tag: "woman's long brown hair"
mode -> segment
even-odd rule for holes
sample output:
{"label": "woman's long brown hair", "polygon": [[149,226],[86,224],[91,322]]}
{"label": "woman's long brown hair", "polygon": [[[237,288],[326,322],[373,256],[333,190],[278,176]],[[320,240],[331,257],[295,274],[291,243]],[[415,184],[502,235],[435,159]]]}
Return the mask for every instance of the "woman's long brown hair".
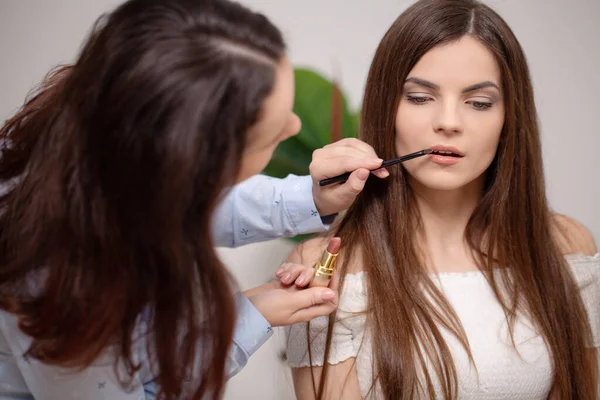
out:
{"label": "woman's long brown hair", "polygon": [[27,354],[53,366],[86,368],[105,350],[116,347],[117,363],[126,367],[127,376],[119,377],[125,386],[140,366],[135,362],[134,349],[140,318],[150,327],[143,333],[164,399],[222,397],[227,356],[235,319],[231,278],[215,253],[210,235],[212,212],[224,188],[235,183],[248,128],[257,120],[262,104],[274,86],[275,67],[286,49],[280,32],[263,16],[226,0],[131,0],[99,20],[74,65],[55,70],[14,117],[1,127],[0,183],[4,189],[0,201],[0,307],[18,316],[20,329],[34,340]]}
{"label": "woman's long brown hair", "polygon": [[[485,45],[494,55],[501,70],[506,110],[505,122],[496,156],[488,171],[483,195],[467,226],[466,237],[480,268],[487,278],[508,318],[511,335],[517,315],[522,312],[529,316],[545,340],[551,355],[554,373],[552,395],[560,399],[594,399],[597,394],[596,356],[585,348],[591,343],[590,328],[578,288],[554,240],[551,217],[545,194],[540,138],[532,88],[525,56],[519,43],[506,23],[490,8],[474,0],[420,0],[405,11],[394,23],[380,43],[369,72],[361,115],[360,138],[373,146],[377,154],[386,160],[395,157],[394,123],[404,80],[421,57],[432,48],[471,35]],[[458,379],[449,345],[443,340],[442,329],[448,329],[459,340],[473,362],[468,341],[459,319],[446,299],[430,278],[416,247],[415,234],[420,228],[419,212],[404,169],[398,167],[387,180],[371,180],[341,221],[335,235],[342,238],[344,259],[339,263],[342,281],[350,262],[362,265],[366,278],[368,302],[368,324],[373,333],[373,348],[376,376],[386,399],[435,398],[434,379],[441,384],[445,399],[456,399]],[[324,364],[316,397],[323,398],[328,367]],[[334,316],[331,316],[324,360],[328,359]],[[492,273],[495,266],[511,267],[498,269],[499,274]]]}

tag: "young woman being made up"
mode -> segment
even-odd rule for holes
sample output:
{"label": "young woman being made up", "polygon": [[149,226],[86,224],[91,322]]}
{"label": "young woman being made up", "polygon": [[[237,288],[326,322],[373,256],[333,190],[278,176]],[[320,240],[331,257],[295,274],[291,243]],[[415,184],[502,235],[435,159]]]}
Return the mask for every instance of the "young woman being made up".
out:
{"label": "young woman being made up", "polygon": [[[386,159],[430,148],[442,153],[411,160],[392,170],[389,179],[368,181],[366,187],[332,232],[343,240],[337,268],[341,276],[340,301],[336,314],[309,322],[303,323],[290,327],[288,342],[288,361],[292,368],[298,399],[536,399],[595,399],[598,391],[597,355],[600,344],[600,257],[590,233],[575,220],[551,212],[546,197],[538,121],[527,63],[521,46],[504,20],[488,7],[474,0],[419,0],[398,17],[379,44],[368,75],[361,117],[360,137]],[[317,260],[327,241],[317,237],[297,247],[289,260],[309,264]]]}

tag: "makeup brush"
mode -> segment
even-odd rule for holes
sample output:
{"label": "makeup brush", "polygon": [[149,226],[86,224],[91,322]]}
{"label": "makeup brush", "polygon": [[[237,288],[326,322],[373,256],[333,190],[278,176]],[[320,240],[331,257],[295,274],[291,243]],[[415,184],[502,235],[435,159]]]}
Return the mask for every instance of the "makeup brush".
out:
{"label": "makeup brush", "polygon": [[[376,169],[384,168],[413,159],[419,157],[433,153],[433,150],[429,149],[425,149],[420,151],[389,160],[383,162],[381,167]],[[323,186],[339,182],[342,182],[347,180],[351,173],[349,172],[334,177],[325,179],[320,181],[318,185]],[[374,169],[370,172],[375,171]]]}

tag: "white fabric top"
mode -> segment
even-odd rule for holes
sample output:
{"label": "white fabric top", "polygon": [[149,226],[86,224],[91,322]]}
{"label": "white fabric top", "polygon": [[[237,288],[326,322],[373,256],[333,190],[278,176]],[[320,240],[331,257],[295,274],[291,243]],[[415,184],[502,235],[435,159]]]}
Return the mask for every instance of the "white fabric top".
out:
{"label": "white fabric top", "polygon": [[[530,320],[521,317],[515,324],[514,337],[518,353],[511,343],[506,317],[489,284],[480,271],[463,273],[442,273],[435,276],[434,280],[442,291],[460,319],[468,339],[477,370],[473,368],[463,348],[452,334],[441,330],[452,354],[458,377],[460,399],[494,400],[546,399],[551,385],[552,370],[549,353],[541,336],[533,329]],[[334,326],[329,364],[336,364],[356,356],[356,365],[362,397],[383,398],[379,388],[369,391],[373,383],[371,331],[365,328],[366,315],[350,316],[354,312],[364,312],[367,302],[364,273],[347,275],[341,295],[337,316],[339,320]],[[600,348],[600,253],[593,256],[567,256],[567,260],[581,289],[581,294],[590,319],[593,333],[593,347]],[[305,367],[310,365],[307,350],[306,323],[301,323],[288,328],[287,355],[290,367]],[[311,321],[311,347],[314,365],[323,365],[325,342],[328,322],[325,316]],[[441,398],[441,388],[436,386],[436,391]]]}

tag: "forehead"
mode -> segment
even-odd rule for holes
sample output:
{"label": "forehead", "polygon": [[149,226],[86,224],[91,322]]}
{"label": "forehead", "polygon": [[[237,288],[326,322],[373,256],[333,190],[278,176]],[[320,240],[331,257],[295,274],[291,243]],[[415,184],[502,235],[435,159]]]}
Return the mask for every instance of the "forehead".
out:
{"label": "forehead", "polygon": [[501,75],[500,69],[492,52],[479,41],[472,37],[467,35],[456,41],[437,46],[427,52],[417,63],[408,75],[429,80],[441,86],[451,86],[458,85],[464,87],[480,81],[491,80],[500,85]]}

